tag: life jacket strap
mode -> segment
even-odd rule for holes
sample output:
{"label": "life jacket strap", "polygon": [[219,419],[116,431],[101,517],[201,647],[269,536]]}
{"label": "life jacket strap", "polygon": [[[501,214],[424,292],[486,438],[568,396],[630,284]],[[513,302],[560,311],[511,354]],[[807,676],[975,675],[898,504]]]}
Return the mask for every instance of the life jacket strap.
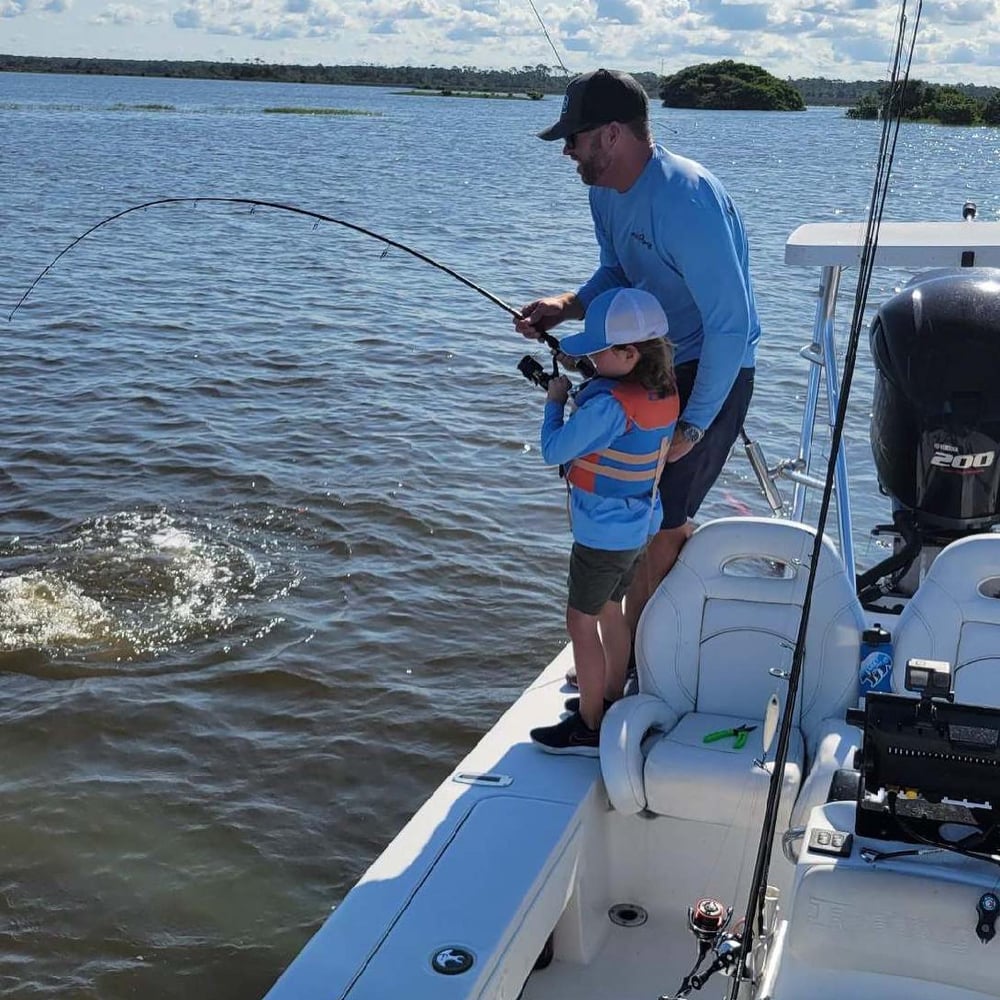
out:
{"label": "life jacket strap", "polygon": [[[647,469],[643,471],[632,471],[599,464],[581,458],[573,460],[572,465],[573,470],[577,469],[612,479],[630,482],[642,482],[651,481],[655,484],[658,472],[654,469]],[[646,462],[657,458],[657,453],[652,453]]]}
{"label": "life jacket strap", "polygon": [[624,464],[649,464],[655,462],[659,459],[660,454],[659,450],[642,454],[635,454],[612,449],[605,449],[596,454]]}

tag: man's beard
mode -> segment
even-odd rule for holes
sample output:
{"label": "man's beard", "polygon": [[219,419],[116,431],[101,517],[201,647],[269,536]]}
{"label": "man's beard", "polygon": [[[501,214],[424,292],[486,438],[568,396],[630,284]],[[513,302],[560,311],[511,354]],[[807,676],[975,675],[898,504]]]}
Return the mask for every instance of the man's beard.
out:
{"label": "man's beard", "polygon": [[587,186],[597,185],[601,176],[606,172],[610,165],[610,155],[601,149],[595,135],[585,158],[581,158],[577,162],[578,169],[582,182]]}

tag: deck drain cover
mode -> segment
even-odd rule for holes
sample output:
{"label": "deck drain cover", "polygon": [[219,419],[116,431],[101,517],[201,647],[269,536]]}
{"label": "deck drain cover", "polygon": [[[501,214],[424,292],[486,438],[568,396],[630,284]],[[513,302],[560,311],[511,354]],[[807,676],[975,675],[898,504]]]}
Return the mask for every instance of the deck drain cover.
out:
{"label": "deck drain cover", "polygon": [[458,975],[467,971],[474,965],[474,956],[469,950],[458,946],[453,946],[440,949],[434,953],[431,960],[432,968],[437,972],[444,975]]}
{"label": "deck drain cover", "polygon": [[625,927],[635,927],[643,925],[648,919],[647,912],[639,905],[628,903],[620,903],[612,906],[608,911],[611,921],[617,925]]}

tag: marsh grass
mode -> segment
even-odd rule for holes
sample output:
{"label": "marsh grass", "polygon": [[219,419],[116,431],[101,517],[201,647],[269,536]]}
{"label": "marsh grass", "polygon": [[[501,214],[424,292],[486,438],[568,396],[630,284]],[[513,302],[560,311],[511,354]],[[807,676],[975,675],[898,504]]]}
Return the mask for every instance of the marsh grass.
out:
{"label": "marsh grass", "polygon": [[377,112],[355,109],[351,109],[320,107],[269,107],[262,109],[265,114],[288,114],[334,116],[363,116],[374,117],[381,116],[381,112]]}

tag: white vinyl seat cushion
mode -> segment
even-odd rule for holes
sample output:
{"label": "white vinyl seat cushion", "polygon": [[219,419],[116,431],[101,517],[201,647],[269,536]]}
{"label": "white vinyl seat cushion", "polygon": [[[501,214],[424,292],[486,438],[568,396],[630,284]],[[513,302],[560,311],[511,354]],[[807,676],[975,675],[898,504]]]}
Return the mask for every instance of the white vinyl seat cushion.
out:
{"label": "white vinyl seat cushion", "polygon": [[932,563],[923,582],[903,611],[894,630],[893,691],[905,695],[905,667],[908,659],[917,658],[948,661],[952,667],[955,696],[958,702],[1000,707],[1000,544],[1000,534],[983,534],[957,540],[942,550]]}
{"label": "white vinyl seat cushion", "polygon": [[[635,642],[640,694],[617,702],[606,715],[601,734],[601,767],[610,800],[616,811],[633,814],[644,810],[682,820],[714,824],[757,825],[763,813],[769,776],[752,761],[761,755],[764,715],[769,697],[776,693],[783,704],[787,682],[771,673],[789,670],[816,532],[808,525],[766,518],[727,518],[706,523],[695,532],[642,614]],[[799,694],[794,712],[779,821],[785,829],[808,758],[825,735],[829,718],[840,718],[857,697],[858,652],[864,616],[837,552],[826,538],[820,549]],[[733,749],[731,739],[704,744],[705,734],[745,723],[758,726],[740,752]]]}
{"label": "white vinyl seat cushion", "polygon": [[[645,764],[646,807],[653,813],[678,819],[736,827],[759,825],[767,796],[772,766],[758,767],[753,761],[762,757],[762,724],[745,718],[696,713],[683,716],[674,728],[651,746]],[[793,728],[786,764],[779,829],[785,828],[801,779],[804,755],[803,741],[799,729]],[[735,727],[748,722],[758,727],[748,735],[745,747],[734,749],[732,737],[707,744],[702,740],[710,733]]]}

